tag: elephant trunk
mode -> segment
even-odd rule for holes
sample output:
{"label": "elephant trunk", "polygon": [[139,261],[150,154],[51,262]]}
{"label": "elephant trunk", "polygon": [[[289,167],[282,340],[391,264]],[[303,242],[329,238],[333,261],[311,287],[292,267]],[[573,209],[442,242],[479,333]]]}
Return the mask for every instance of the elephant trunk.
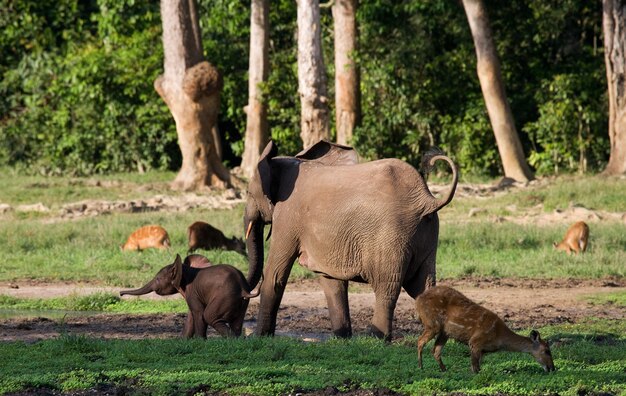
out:
{"label": "elephant trunk", "polygon": [[127,295],[142,295],[147,294],[154,291],[152,285],[152,281],[151,281],[139,289],[130,290],[126,290],[120,291],[120,296]]}
{"label": "elephant trunk", "polygon": [[255,288],[260,280],[263,271],[264,249],[264,241],[263,236],[264,228],[264,224],[262,220],[253,221],[246,219],[245,221],[246,229],[249,230],[246,237],[246,245],[248,256],[249,266],[247,278],[247,281],[251,289]]}

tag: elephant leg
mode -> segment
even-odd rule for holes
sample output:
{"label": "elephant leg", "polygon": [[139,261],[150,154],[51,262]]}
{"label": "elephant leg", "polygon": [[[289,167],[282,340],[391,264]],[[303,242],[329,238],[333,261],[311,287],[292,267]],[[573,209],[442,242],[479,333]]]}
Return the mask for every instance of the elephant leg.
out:
{"label": "elephant leg", "polygon": [[186,338],[188,338],[193,337],[194,333],[193,316],[190,310],[187,315],[181,335],[181,337]]}
{"label": "elephant leg", "polygon": [[213,328],[223,337],[231,337],[235,336],[234,332],[232,330],[224,319],[217,319],[210,322],[210,323]]}
{"label": "elephant leg", "polygon": [[245,315],[249,302],[247,299],[242,302],[242,307],[241,307],[239,316],[237,317],[230,323],[230,327],[234,336],[236,337],[240,337],[242,333],[243,326]]}
{"label": "elephant leg", "polygon": [[392,336],[392,329],[393,315],[398,297],[401,289],[400,274],[391,274],[390,279],[372,284],[375,295],[375,303],[374,314],[371,325],[370,331],[373,336],[380,338],[390,341]]}
{"label": "elephant leg", "polygon": [[[296,257],[295,251],[289,253],[285,250],[281,248],[281,244],[274,244],[270,250],[266,267],[264,271],[264,278],[261,285],[260,292],[260,300],[257,321],[257,327],[256,334],[263,336],[273,336],[275,332],[277,314],[291,269]],[[272,241],[279,240],[275,234]]]}
{"label": "elephant leg", "polygon": [[335,336],[343,338],[351,337],[352,333],[348,300],[348,281],[338,280],[325,277],[320,277],[320,283],[326,296],[330,317],[332,329]]}
{"label": "elephant leg", "polygon": [[197,337],[206,338],[206,332],[208,326],[203,317],[203,311],[193,311],[193,324],[194,332],[193,336]]}
{"label": "elephant leg", "polygon": [[436,242],[434,248],[430,250],[425,257],[419,261],[414,259],[410,265],[416,265],[420,267],[412,278],[405,280],[403,286],[406,292],[414,299],[429,288],[436,285]]}

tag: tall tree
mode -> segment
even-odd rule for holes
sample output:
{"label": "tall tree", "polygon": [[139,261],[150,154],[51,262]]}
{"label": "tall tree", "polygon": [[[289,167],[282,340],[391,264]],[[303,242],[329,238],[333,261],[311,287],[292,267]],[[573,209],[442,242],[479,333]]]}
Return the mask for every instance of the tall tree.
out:
{"label": "tall tree", "polygon": [[626,2],[622,0],[603,0],[603,25],[606,71],[608,85],[609,107],[609,123],[610,155],[608,163],[604,173],[609,175],[622,174],[626,173]]}
{"label": "tall tree", "polygon": [[335,68],[335,91],[336,115],[337,143],[344,144],[350,143],[352,138],[354,129],[360,120],[360,79],[358,66],[354,58],[357,48],[358,34],[357,27],[356,12],[358,5],[358,0],[336,0],[332,8],[334,24]]}
{"label": "tall tree", "polygon": [[245,176],[251,179],[260,156],[269,139],[269,128],[267,118],[267,106],[263,101],[261,84],[267,81],[269,70],[268,50],[269,46],[269,0],[251,0],[250,35],[249,74],[248,91],[248,104],[245,109],[247,116],[247,124],[244,144],[245,144],[241,167]]}
{"label": "tall tree", "polygon": [[513,116],[507,100],[504,85],[502,79],[499,59],[497,54],[487,14],[482,0],[462,0],[473,38],[477,57],[477,72],[491,124],[493,129],[504,170],[505,176],[509,177],[518,181],[527,181],[532,179],[533,175],[525,159],[522,147],[515,125]]}
{"label": "tall tree", "polygon": [[156,90],[167,105],[175,120],[179,143],[183,159],[181,168],[173,184],[175,189],[192,190],[208,186],[225,187],[230,185],[230,174],[221,162],[217,120],[220,102],[220,92],[222,88],[222,78],[217,69],[204,59],[196,4],[195,0],[161,0],[160,4],[163,30],[164,58],[164,73],[155,80],[154,85]]}
{"label": "tall tree", "polygon": [[301,102],[301,136],[304,148],[307,148],[321,139],[330,139],[329,122],[329,114],[326,71],[321,46],[321,30],[319,0],[297,0],[298,51],[297,60],[298,66],[299,94]]}

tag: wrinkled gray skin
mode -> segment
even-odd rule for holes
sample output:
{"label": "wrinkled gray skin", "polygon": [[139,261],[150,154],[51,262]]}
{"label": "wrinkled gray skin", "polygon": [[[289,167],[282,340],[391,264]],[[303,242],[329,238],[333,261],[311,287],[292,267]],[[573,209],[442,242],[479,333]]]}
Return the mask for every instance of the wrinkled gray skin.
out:
{"label": "wrinkled gray skin", "polygon": [[184,260],[189,264],[183,264],[179,254],[173,263],[162,268],[152,280],[139,289],[121,291],[119,295],[141,295],[154,292],[160,295],[171,295],[180,292],[185,299],[189,308],[189,312],[181,335],[188,338],[193,336],[206,338],[207,326],[211,326],[222,336],[233,336],[237,337],[241,335],[244,318],[250,299],[258,295],[258,293],[251,293],[251,289],[240,271],[229,265],[222,264],[199,268],[191,265],[206,265],[198,254],[193,258]]}
{"label": "wrinkled gray skin", "polygon": [[[458,179],[456,167],[447,156],[440,154],[425,158],[431,167],[437,159],[446,161],[452,167],[453,179],[449,193],[440,200],[432,196],[422,176],[411,165],[396,159],[387,159],[358,164],[356,153],[351,148],[322,141],[294,157],[276,157],[277,148],[272,141],[265,148],[248,188],[248,198],[244,216],[249,262],[248,282],[254,288],[263,273],[256,335],[274,335],[277,313],[291,268],[296,258],[301,265],[321,275],[321,285],[326,295],[333,333],[341,338],[352,335],[347,293],[348,281],[370,283],[375,293],[376,299],[370,332],[377,337],[391,338],[393,313],[402,287],[414,298],[435,282],[435,265],[439,225],[437,211],[449,203],[454,194]],[[267,263],[264,267],[263,234],[265,224],[271,224],[270,234],[271,240]]]}
{"label": "wrinkled gray skin", "polygon": [[243,240],[237,237],[227,238],[222,231],[205,222],[197,221],[188,227],[188,254],[200,248],[208,250],[219,249],[235,251],[242,255],[246,256],[245,244]]}

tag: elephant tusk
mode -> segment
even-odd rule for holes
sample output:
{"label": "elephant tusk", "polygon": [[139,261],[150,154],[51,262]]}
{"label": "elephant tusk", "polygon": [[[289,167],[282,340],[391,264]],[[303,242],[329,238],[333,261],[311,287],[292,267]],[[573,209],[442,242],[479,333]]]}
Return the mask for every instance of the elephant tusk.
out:
{"label": "elephant tusk", "polygon": [[252,221],[250,221],[248,225],[248,227],[245,235],[245,239],[248,239],[249,235],[251,232],[253,225],[254,222]]}

